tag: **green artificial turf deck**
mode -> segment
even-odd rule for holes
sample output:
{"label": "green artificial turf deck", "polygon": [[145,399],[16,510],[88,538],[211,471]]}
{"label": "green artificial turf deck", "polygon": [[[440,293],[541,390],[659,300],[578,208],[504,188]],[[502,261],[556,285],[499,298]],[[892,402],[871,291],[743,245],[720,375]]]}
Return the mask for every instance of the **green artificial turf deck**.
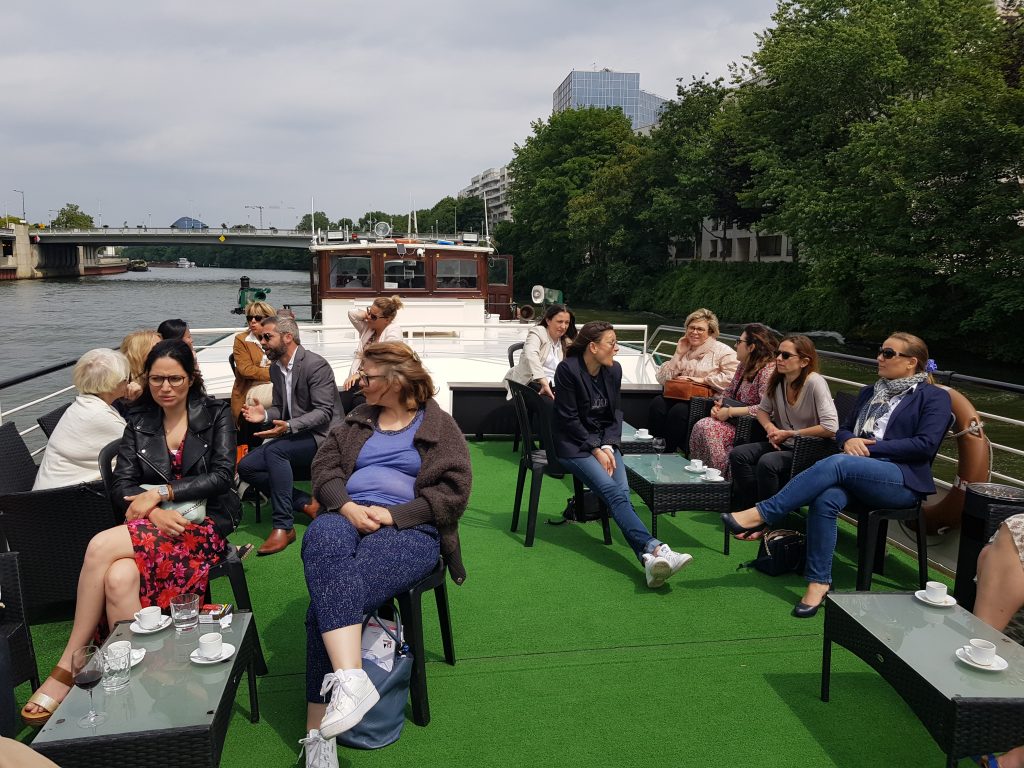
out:
{"label": "green artificial turf deck", "polygon": [[[642,570],[613,525],[613,546],[603,546],[599,523],[553,527],[542,522],[559,514],[571,492],[569,483],[545,478],[535,546],[524,548],[525,509],[518,534],[509,530],[518,459],[508,442],[471,442],[475,489],[459,529],[469,576],[463,587],[448,584],[458,665],[449,668],[443,661],[433,599],[424,599],[427,670],[432,721],[425,729],[408,722],[399,743],[373,753],[340,749],[341,766],[755,766],[767,768],[943,765],[945,758],[909,708],[875,672],[844,649],[834,647],[830,704],[819,701],[822,616],[800,621],[788,613],[805,588],[800,576],[771,577],[736,566],[756,554],[757,544],[734,542],[731,557],[721,555],[722,529],[717,514],[684,512],[659,518],[659,536],[676,550],[690,552],[695,561],[660,590],[647,589]],[[259,680],[261,722],[249,723],[246,685],[240,687],[222,759],[223,767],[292,765],[304,730],[305,588],[298,544],[278,555],[246,560],[247,576],[270,673]],[[56,621],[32,626],[42,674],[59,656],[70,622]],[[916,565],[901,554],[890,554],[886,577],[876,577],[873,589],[909,589],[916,581]],[[835,569],[836,588],[852,590],[855,580],[854,531],[843,525]],[[232,541],[259,544],[270,529],[269,507],[258,525],[246,505],[246,519]],[[232,600],[226,579],[214,583],[214,599]],[[18,689],[19,706],[30,695],[27,684]],[[650,521],[647,509],[634,496],[641,518]]]}

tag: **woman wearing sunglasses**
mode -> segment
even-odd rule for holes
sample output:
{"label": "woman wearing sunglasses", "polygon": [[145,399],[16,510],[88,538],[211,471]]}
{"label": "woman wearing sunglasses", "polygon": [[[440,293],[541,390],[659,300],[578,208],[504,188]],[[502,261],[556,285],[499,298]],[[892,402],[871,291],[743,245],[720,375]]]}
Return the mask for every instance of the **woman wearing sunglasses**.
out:
{"label": "woman wearing sunglasses", "polygon": [[270,362],[264,353],[261,343],[262,323],[263,318],[276,316],[275,308],[263,301],[256,301],[248,304],[245,309],[247,330],[237,334],[234,338],[232,357],[235,379],[231,394],[231,411],[236,422],[245,429],[248,424],[245,420],[239,421],[242,405],[252,404],[254,398],[263,403],[270,403],[272,399],[272,386],[270,382]]}
{"label": "woman wearing sunglasses", "polygon": [[459,585],[465,580],[457,524],[468,503],[473,475],[467,446],[458,423],[436,403],[432,379],[415,353],[403,343],[380,343],[367,346],[361,355],[357,377],[367,402],[346,415],[323,442],[312,464],[312,487],[323,512],[312,522],[302,542],[302,559],[311,601],[306,616],[307,644],[306,661],[307,735],[303,740],[307,766],[337,765],[335,736],[355,726],[380,696],[363,669],[360,648],[363,616],[432,573],[442,556],[452,578]]}
{"label": "woman wearing sunglasses", "polygon": [[750,534],[780,521],[791,510],[809,504],[805,576],[809,584],[803,597],[793,610],[793,615],[802,619],[815,615],[830,586],[832,561],[837,537],[837,517],[851,499],[870,507],[910,507],[935,490],[930,467],[951,418],[951,399],[945,390],[932,384],[927,373],[928,350],[921,338],[898,331],[886,339],[877,356],[880,380],[860,391],[855,407],[835,436],[842,452],[822,460],[795,477],[779,493],[739,513],[722,515],[725,525],[736,534]]}
{"label": "woman wearing sunglasses", "polygon": [[403,342],[404,336],[401,327],[395,323],[398,310],[402,308],[403,303],[397,294],[390,297],[379,297],[365,310],[353,310],[348,312],[348,319],[360,336],[354,354],[349,377],[342,383],[341,400],[346,413],[366,401],[359,388],[360,353],[370,344],[381,342]]}
{"label": "woman wearing sunglasses", "polygon": [[[88,545],[79,579],[74,621],[68,644],[47,680],[21,711],[29,725],[43,725],[72,686],[71,661],[74,650],[89,643],[105,615],[108,625],[131,618],[140,608],[155,604],[166,610],[172,597],[185,593],[205,594],[210,568],[226,555],[227,537],[239,520],[240,503],[233,489],[235,458],[235,427],[228,404],[207,397],[191,348],[182,340],[166,340],[155,345],[146,360],[144,379],[148,385],[128,416],[114,472],[113,500],[126,510],[126,523],[96,534]],[[205,500],[205,519],[192,523],[174,510],[161,507],[162,502]]]}
{"label": "woman wearing sunglasses", "polygon": [[832,438],[839,427],[838,416],[826,380],[817,373],[818,359],[815,345],[807,336],[791,334],[781,341],[775,354],[775,371],[770,378],[764,395],[754,414],[767,434],[767,441],[734,446],[729,456],[732,479],[732,509],[744,509],[777,493],[790,477],[794,439],[798,435]]}

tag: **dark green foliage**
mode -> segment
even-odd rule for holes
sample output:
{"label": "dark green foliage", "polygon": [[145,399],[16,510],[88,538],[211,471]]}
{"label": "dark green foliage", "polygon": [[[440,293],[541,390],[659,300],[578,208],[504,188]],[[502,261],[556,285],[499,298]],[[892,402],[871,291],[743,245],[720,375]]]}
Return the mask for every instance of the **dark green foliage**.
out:
{"label": "dark green foliage", "polygon": [[[278,269],[307,271],[310,267],[311,255],[307,249],[275,248],[262,248],[251,246],[207,245],[181,246],[133,246],[124,248],[123,255],[130,259],[143,259],[149,262],[174,262],[184,257],[200,266],[209,266],[245,269]],[[231,229],[244,229],[246,224]]]}

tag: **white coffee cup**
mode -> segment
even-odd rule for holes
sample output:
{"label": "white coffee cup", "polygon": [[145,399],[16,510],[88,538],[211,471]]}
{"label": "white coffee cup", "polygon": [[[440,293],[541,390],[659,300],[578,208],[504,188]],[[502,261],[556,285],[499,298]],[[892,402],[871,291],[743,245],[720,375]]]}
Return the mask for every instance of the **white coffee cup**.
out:
{"label": "white coffee cup", "polygon": [[220,633],[213,632],[204,634],[199,637],[199,653],[203,658],[212,660],[221,657],[223,650],[223,639]]}
{"label": "white coffee cup", "polygon": [[636,430],[635,437],[645,439],[651,436],[649,430],[645,428],[641,428]]}
{"label": "white coffee cup", "polygon": [[947,586],[943,583],[935,581],[927,581],[925,589],[925,595],[926,599],[934,603],[942,603],[946,602],[947,594]]}
{"label": "white coffee cup", "polygon": [[139,626],[144,629],[154,629],[161,623],[162,617],[161,608],[158,606],[149,606],[140,610],[134,614]]}
{"label": "white coffee cup", "polygon": [[994,662],[996,653],[996,647],[992,642],[981,639],[971,639],[965,649],[965,651],[972,661],[983,666],[989,666]]}
{"label": "white coffee cup", "polygon": [[706,469],[704,476],[707,480],[712,480],[716,481],[722,479],[722,472],[718,469],[710,467]]}
{"label": "white coffee cup", "polygon": [[697,459],[693,459],[690,461],[691,467],[695,470],[702,470],[704,466],[702,460]]}

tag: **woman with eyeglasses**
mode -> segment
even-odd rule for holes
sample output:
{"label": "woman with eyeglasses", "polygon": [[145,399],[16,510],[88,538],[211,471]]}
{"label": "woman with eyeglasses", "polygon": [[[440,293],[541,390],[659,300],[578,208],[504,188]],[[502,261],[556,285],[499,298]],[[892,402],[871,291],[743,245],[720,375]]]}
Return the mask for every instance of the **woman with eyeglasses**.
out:
{"label": "woman with eyeglasses", "polygon": [[758,406],[766,394],[769,382],[775,371],[776,338],[769,329],[759,323],[745,326],[735,346],[739,366],[732,382],[712,407],[711,416],[702,419],[695,424],[690,436],[689,447],[689,458],[702,460],[706,465],[722,470],[727,480],[731,475],[728,457],[734,443],[736,427],[729,419],[748,415],[756,417]]}
{"label": "woman with eyeglasses", "polygon": [[87,352],[75,364],[72,381],[79,393],[61,417],[49,438],[31,490],[50,489],[98,480],[101,476],[98,463],[98,454],[107,444],[120,438],[124,431],[125,420],[113,405],[124,396],[130,375],[129,363],[122,353],[101,347]]}
{"label": "woman with eyeglasses", "polygon": [[355,726],[379,698],[378,692],[363,670],[360,648],[363,616],[433,572],[441,555],[453,580],[460,585],[465,578],[457,524],[468,503],[473,473],[462,429],[436,402],[431,378],[417,355],[404,343],[369,344],[362,352],[356,374],[367,402],[346,415],[343,423],[331,429],[312,463],[312,484],[315,497],[324,511],[310,524],[302,543],[302,558],[311,600],[306,617],[307,642],[306,661],[307,735],[303,740],[307,766],[337,765],[335,736]]}
{"label": "woman with eyeglasses", "polygon": [[404,337],[401,327],[395,323],[397,313],[404,305],[398,294],[390,297],[379,297],[365,310],[350,310],[347,317],[360,336],[354,354],[349,377],[342,383],[341,400],[346,413],[365,402],[358,385],[358,373],[361,365],[360,354],[369,344],[384,342],[403,342]]}
{"label": "woman with eyeglasses", "polygon": [[654,537],[639,518],[630,500],[630,492],[620,449],[622,418],[620,403],[622,368],[614,359],[618,346],[615,330],[611,323],[593,320],[582,327],[568,349],[566,359],[557,367],[555,375],[554,439],[559,462],[574,475],[580,479],[603,500],[637,558],[643,565],[648,586],[656,589],[693,559],[689,554],[678,553]]}
{"label": "woman with eyeglasses", "polygon": [[831,566],[837,538],[837,516],[851,500],[871,508],[910,508],[935,490],[930,467],[951,419],[951,401],[948,392],[932,383],[927,372],[928,350],[922,339],[902,331],[889,335],[877,355],[879,381],[861,389],[854,408],[835,435],[841,452],[822,460],[793,478],[780,492],[739,513],[721,515],[725,524],[735,534],[748,535],[782,520],[789,510],[808,505],[806,567],[807,591],[793,610],[793,616],[806,619],[816,614],[831,584]]}
{"label": "woman with eyeglasses", "polygon": [[[717,316],[708,309],[702,308],[690,313],[685,320],[686,333],[679,339],[674,355],[655,372],[658,383],[664,386],[671,380],[685,382],[703,388],[703,393],[709,396],[723,391],[733,378],[739,364],[735,350],[718,340],[719,324]],[[654,397],[649,407],[648,424],[653,436],[665,438],[667,451],[674,452],[680,447],[686,448],[689,443],[689,399],[678,399],[662,395]]]}
{"label": "woman with eyeglasses", "polygon": [[[73,650],[89,643],[105,615],[107,625],[132,618],[140,608],[155,604],[166,610],[172,597],[182,593],[204,594],[210,570],[227,552],[227,537],[239,520],[240,503],[233,489],[235,466],[235,427],[228,404],[207,397],[190,347],[180,339],[159,342],[148,355],[145,366],[146,389],[130,413],[119,445],[112,500],[126,510],[126,523],[94,535],[87,549],[79,579],[74,621],[69,641],[54,670],[22,711],[29,725],[42,725],[71,688],[71,658]],[[162,502],[206,500],[205,520],[190,523],[179,512],[161,507]]]}
{"label": "woman with eyeglasses", "polygon": [[532,387],[549,400],[554,400],[552,385],[556,368],[564,358],[566,349],[577,333],[574,314],[561,304],[550,304],[540,321],[529,330],[518,361],[507,373],[504,378]]}
{"label": "woman with eyeglasses", "polygon": [[250,404],[257,400],[262,403],[270,403],[272,399],[272,385],[270,379],[270,362],[263,350],[260,337],[262,330],[261,323],[264,318],[277,316],[274,307],[263,301],[256,301],[248,304],[245,309],[247,330],[237,334],[234,338],[232,357],[235,378],[231,394],[231,413],[239,427],[239,442],[257,446],[262,440],[251,436],[257,429],[247,421],[239,418],[243,405]]}
{"label": "woman with eyeglasses", "polygon": [[833,438],[839,426],[838,415],[826,381],[818,372],[818,356],[813,342],[804,335],[789,335],[781,341],[775,354],[775,371],[769,380],[765,393],[754,414],[767,434],[767,440],[734,447],[728,456],[732,478],[732,509],[744,509],[777,493],[789,479],[792,466],[792,453],[795,437],[801,435],[814,437]]}

